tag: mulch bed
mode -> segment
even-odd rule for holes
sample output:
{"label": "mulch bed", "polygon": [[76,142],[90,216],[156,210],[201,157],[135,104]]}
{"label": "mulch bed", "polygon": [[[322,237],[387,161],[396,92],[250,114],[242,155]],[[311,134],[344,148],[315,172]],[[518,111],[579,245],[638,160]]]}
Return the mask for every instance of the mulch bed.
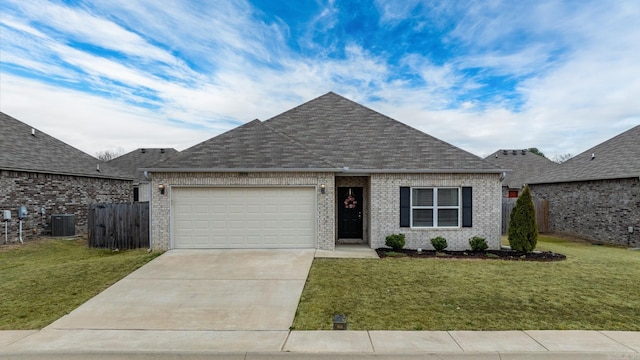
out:
{"label": "mulch bed", "polygon": [[424,250],[419,254],[417,250],[403,249],[398,251],[394,251],[389,248],[379,248],[375,250],[380,258],[399,257],[424,258],[439,258],[446,259],[450,258],[457,259],[479,259],[523,261],[558,261],[565,260],[566,256],[562,254],[550,252],[540,252],[536,251],[531,253],[527,253],[510,250],[488,250],[484,252],[464,251],[445,251],[437,253],[433,250]]}

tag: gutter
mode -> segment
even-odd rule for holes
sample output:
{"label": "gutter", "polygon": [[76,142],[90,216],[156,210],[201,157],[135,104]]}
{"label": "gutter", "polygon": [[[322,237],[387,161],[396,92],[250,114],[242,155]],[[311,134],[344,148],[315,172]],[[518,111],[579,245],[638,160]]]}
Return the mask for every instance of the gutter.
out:
{"label": "gutter", "polygon": [[339,172],[343,170],[339,168],[141,168],[145,173],[154,172],[161,172],[165,173],[182,172],[202,173],[215,172],[225,173],[242,172]]}
{"label": "gutter", "polygon": [[527,184],[532,185],[554,184],[563,183],[573,183],[577,182],[598,181],[612,180],[627,179],[636,179],[640,180],[640,176],[619,176],[615,177],[613,176],[608,177],[604,175],[603,177],[581,178],[561,178],[546,180],[537,180],[531,181]]}
{"label": "gutter", "polygon": [[504,169],[352,169],[346,167],[342,168],[143,168],[146,177],[149,172],[160,172],[165,173],[184,172],[201,173],[216,172],[223,173],[244,172],[248,173],[265,172],[285,173],[286,172],[323,172],[346,173],[368,174],[377,173],[393,173],[424,174],[424,173],[433,174],[451,173],[458,174],[484,173],[489,174],[504,174]]}
{"label": "gutter", "polygon": [[134,181],[134,177],[115,176],[117,175],[111,176],[105,174],[103,175],[96,171],[96,174],[88,174],[65,172],[60,172],[48,170],[28,169],[15,168],[7,167],[2,167],[0,170],[31,173],[36,173],[56,175],[72,176],[77,177],[95,178],[108,179],[130,181]]}

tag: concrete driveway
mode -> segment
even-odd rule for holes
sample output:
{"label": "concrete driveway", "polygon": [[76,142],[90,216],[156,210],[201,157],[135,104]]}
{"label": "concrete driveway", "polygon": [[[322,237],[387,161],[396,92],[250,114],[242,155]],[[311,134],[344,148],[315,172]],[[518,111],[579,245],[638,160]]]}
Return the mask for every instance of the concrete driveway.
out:
{"label": "concrete driveway", "polygon": [[52,324],[46,329],[67,330],[177,330],[192,331],[289,330],[314,256],[314,250],[172,250],[157,258]]}

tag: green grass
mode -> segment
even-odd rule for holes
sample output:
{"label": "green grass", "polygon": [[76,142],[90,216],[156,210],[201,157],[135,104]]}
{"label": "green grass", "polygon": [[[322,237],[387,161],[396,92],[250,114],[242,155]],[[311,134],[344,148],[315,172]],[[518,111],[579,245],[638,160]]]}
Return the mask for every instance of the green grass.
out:
{"label": "green grass", "polygon": [[86,240],[47,240],[34,243],[29,243],[0,252],[0,330],[40,329],[73,310],[81,304],[157,256],[158,253],[148,253],[144,250],[136,250],[116,252],[108,250],[87,248]]}
{"label": "green grass", "polygon": [[567,254],[567,260],[556,262],[536,262],[489,260],[391,258],[381,259],[315,259],[310,271],[292,327],[299,330],[331,329],[332,315],[346,313],[350,330],[511,330],[534,329],[640,330],[640,252],[609,246],[596,246],[584,243],[570,242],[554,237],[540,236],[537,249]]}

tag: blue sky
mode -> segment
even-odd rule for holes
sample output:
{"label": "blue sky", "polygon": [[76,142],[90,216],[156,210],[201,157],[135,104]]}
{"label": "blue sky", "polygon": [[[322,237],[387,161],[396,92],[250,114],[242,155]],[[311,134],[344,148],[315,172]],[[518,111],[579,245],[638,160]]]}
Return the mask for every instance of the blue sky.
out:
{"label": "blue sky", "polygon": [[640,123],[640,1],[623,1],[507,1],[492,0],[474,1],[368,0],[356,1],[304,0],[156,1],[152,0],[70,1],[4,0],[0,6],[0,110],[89,153],[118,148],[129,151],[139,147],[176,147],[178,151],[256,118],[265,120],[331,90],[482,157],[498,149],[537,147],[548,155],[576,154]]}

